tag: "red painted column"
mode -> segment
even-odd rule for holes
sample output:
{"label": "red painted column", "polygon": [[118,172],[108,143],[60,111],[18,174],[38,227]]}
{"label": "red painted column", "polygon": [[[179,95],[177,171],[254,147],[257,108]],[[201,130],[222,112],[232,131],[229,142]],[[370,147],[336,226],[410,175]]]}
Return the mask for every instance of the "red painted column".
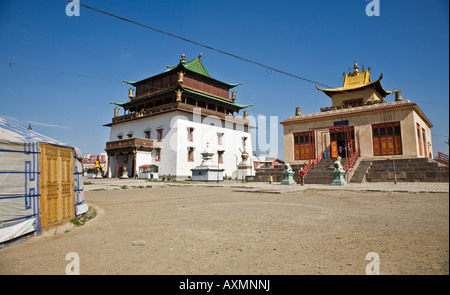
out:
{"label": "red painted column", "polygon": [[115,171],[115,178],[118,178],[118,153],[116,156]]}

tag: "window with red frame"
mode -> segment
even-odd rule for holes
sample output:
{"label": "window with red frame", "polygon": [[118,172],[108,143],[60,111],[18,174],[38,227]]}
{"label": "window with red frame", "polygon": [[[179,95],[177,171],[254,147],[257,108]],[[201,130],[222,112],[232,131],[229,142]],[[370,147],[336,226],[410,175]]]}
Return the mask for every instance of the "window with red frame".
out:
{"label": "window with red frame", "polygon": [[162,141],[163,135],[163,129],[157,129],[157,141],[160,142]]}
{"label": "window with red frame", "polygon": [[193,148],[189,148],[188,151],[188,160],[189,162],[193,162],[194,160],[194,150]]}

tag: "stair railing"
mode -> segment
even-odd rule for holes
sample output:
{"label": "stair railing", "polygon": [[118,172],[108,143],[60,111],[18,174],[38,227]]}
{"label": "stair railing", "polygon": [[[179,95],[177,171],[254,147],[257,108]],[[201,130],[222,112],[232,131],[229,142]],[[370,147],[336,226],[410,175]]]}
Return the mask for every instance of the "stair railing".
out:
{"label": "stair railing", "polygon": [[448,163],[449,161],[449,155],[443,154],[445,153],[438,152],[438,159],[442,161],[444,161]]}
{"label": "stair railing", "polygon": [[349,171],[347,170],[352,167],[357,157],[358,153],[357,149],[354,149],[352,152],[351,156],[346,162],[343,166],[343,170],[345,171]]}
{"label": "stair railing", "polygon": [[322,153],[319,153],[319,156],[314,159],[309,159],[308,164],[303,168],[304,174],[305,177],[310,170],[315,168],[319,163],[322,159],[323,157]]}

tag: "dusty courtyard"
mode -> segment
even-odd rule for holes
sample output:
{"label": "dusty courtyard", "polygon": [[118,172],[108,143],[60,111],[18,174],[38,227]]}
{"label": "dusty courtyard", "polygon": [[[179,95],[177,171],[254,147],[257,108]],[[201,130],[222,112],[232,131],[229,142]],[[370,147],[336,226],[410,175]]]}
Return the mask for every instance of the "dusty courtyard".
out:
{"label": "dusty courtyard", "polygon": [[85,193],[87,203],[96,209],[98,216],[79,227],[68,225],[52,229],[41,236],[35,236],[19,244],[0,250],[0,274],[65,274],[67,252],[77,252],[80,258],[80,274],[233,274],[364,274],[368,263],[365,259],[368,252],[376,252],[380,256],[380,274],[449,274],[449,193],[371,192],[311,189],[274,194],[239,191],[231,187],[177,186],[154,186],[149,188],[89,191]]}

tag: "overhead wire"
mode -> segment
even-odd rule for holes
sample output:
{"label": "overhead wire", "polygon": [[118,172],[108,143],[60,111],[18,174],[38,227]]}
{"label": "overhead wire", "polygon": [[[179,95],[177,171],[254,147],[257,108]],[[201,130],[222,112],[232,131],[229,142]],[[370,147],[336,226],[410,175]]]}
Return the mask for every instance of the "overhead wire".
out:
{"label": "overhead wire", "polygon": [[[215,51],[220,53],[237,59],[244,62],[264,68],[268,71],[274,71],[291,77],[297,79],[301,80],[318,85],[324,86],[328,88],[334,88],[331,86],[306,78],[262,64],[258,62],[245,58],[236,55],[213,47],[208,45],[203,44],[177,35],[152,27],[148,26],[132,20],[107,12],[78,2],[74,2],[71,0],[64,0],[64,1],[78,5],[96,12],[110,16],[126,22],[127,22],[152,30],[189,43]],[[114,80],[82,74],[63,71],[46,68],[23,64],[12,62],[0,61],[2,63],[7,63],[10,67],[15,66],[20,66],[25,67],[52,72],[70,75],[87,78],[100,80],[117,83],[122,83],[125,81],[120,81]],[[144,85],[139,85],[140,87],[153,89],[155,87]],[[442,104],[440,103],[434,103],[437,104]]]}
{"label": "overhead wire", "polygon": [[[128,82],[123,80],[122,81],[107,79],[108,78],[97,77],[89,75],[58,70],[30,65],[26,64],[7,61],[0,60],[0,63],[8,64],[10,67],[17,66],[29,68],[39,70],[69,75],[85,78],[100,80],[106,81],[108,82],[119,83]],[[133,85],[137,88],[138,87],[145,91],[145,90],[149,89],[152,90],[157,90],[162,88],[158,87],[154,87],[149,85],[144,84],[141,84],[137,85]],[[430,104],[448,105],[448,103],[439,102],[419,101],[415,101],[415,103],[419,103],[427,105]]]}
{"label": "overhead wire", "polygon": [[96,12],[116,18],[123,21],[143,27],[174,38],[208,49],[234,58],[244,62],[264,68],[282,74],[289,76],[296,79],[301,80],[318,85],[324,86],[328,88],[334,88],[322,83],[281,70],[240,56],[218,49],[214,47],[191,40],[159,29],[125,18],[90,6],[76,2],[72,2],[72,0],[63,0],[70,3],[74,3],[74,5],[78,5]]}
{"label": "overhead wire", "polygon": [[[97,77],[89,75],[64,71],[31,65],[26,64],[0,60],[0,63],[3,63],[9,65],[9,67],[17,66],[29,68],[39,70],[57,73],[62,74],[75,76],[83,78],[93,79],[122,84],[124,83],[131,84],[126,81],[122,80],[123,81],[109,79],[100,77]],[[156,87],[145,84],[139,84],[133,86],[138,87],[142,90],[158,90],[162,87]],[[419,101],[413,101],[416,103],[420,103],[424,105],[434,104],[437,105],[448,105],[448,103],[441,102]]]}
{"label": "overhead wire", "polygon": [[[152,30],[165,35],[187,42],[213,51],[232,57],[246,63],[265,68],[267,72],[273,71],[293,78],[318,85],[323,86],[327,88],[334,88],[334,87],[317,81],[294,74],[254,61],[231,53],[205,44],[194,41],[184,37],[167,32],[163,30],[140,23],[130,19],[113,14],[112,13],[77,2],[73,2],[73,0],[63,0],[66,2],[72,3],[99,13],[113,17],[118,19],[147,29]],[[346,92],[346,90],[340,90],[340,92]]]}
{"label": "overhead wire", "polygon": [[106,81],[111,82],[122,83],[122,81],[114,80],[98,77],[82,74],[64,71],[46,68],[30,65],[13,62],[4,61],[0,60],[0,63],[4,63],[9,65],[9,67],[18,66],[39,70],[69,75],[81,77]]}

